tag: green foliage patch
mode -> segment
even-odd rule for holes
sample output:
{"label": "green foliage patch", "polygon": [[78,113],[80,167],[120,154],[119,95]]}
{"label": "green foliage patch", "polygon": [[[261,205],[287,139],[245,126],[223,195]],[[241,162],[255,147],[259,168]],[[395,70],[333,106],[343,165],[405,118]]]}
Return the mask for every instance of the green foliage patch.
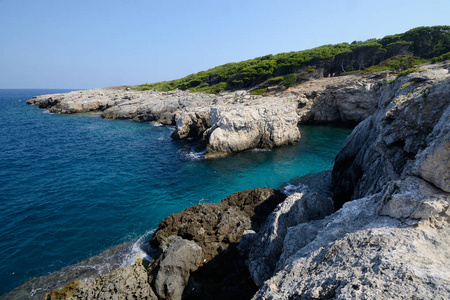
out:
{"label": "green foliage patch", "polygon": [[229,63],[175,80],[141,85],[134,89],[139,90],[154,89],[160,91],[167,91],[177,89],[215,93],[226,90],[249,89],[265,82],[284,84],[287,88],[297,81],[299,74],[303,76],[315,72],[323,72],[322,77],[331,74],[346,74],[358,72],[370,73],[386,70],[403,70],[412,68],[414,65],[428,61],[442,61],[450,58],[450,26],[435,26],[433,27],[418,27],[401,34],[387,36],[381,39],[370,39],[366,41],[355,41],[351,43],[342,43],[334,45],[326,45],[302,51],[295,51],[286,53],[272,54],[244,61]]}
{"label": "green foliage patch", "polygon": [[257,89],[250,92],[251,95],[260,95],[267,92],[269,90],[266,88],[260,88],[262,89]]}
{"label": "green foliage patch", "polygon": [[448,52],[444,54],[434,58],[430,61],[433,63],[442,62],[448,60],[450,60],[450,52]]}

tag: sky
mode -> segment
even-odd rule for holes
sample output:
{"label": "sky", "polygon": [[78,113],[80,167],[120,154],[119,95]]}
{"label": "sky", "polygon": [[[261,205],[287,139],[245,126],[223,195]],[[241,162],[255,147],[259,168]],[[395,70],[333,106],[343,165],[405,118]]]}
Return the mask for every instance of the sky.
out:
{"label": "sky", "polygon": [[304,50],[327,44],[365,40],[403,32],[419,26],[450,25],[450,0],[405,1],[401,0],[377,1],[355,0],[326,1],[322,0],[271,0],[227,0],[191,1],[167,0],[163,1],[143,0],[0,0],[0,88],[56,88],[83,89],[149,83],[179,78],[226,63],[250,59],[268,54]]}

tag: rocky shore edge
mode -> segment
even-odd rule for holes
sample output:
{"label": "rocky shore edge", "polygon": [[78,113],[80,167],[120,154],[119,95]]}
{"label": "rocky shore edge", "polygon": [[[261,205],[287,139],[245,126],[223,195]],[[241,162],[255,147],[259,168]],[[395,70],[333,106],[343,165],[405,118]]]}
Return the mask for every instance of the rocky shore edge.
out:
{"label": "rocky shore edge", "polygon": [[[149,243],[158,251],[150,265],[139,259],[134,265],[119,268],[108,274],[84,282],[76,281],[46,295],[45,299],[251,299],[343,299],[354,298],[383,299],[447,299],[450,295],[450,153],[450,64],[423,66],[421,71],[391,80],[375,79],[373,85],[360,86],[357,90],[366,90],[375,105],[358,118],[360,122],[346,141],[338,154],[332,171],[309,175],[299,178],[277,190],[266,188],[242,191],[229,196],[219,203],[197,205],[169,217],[162,222]],[[367,103],[354,88],[345,86],[332,90],[329,82],[321,92],[303,105],[296,101],[297,122],[330,120],[328,108],[340,107],[340,97],[347,99],[356,94],[354,103]],[[316,111],[320,97],[329,90],[328,103]],[[349,118],[341,109],[338,114],[340,119]],[[301,92],[291,90],[305,96],[305,86]]]}
{"label": "rocky shore edge", "polygon": [[176,140],[193,139],[198,140],[197,151],[204,151],[207,158],[222,156],[254,148],[269,148],[292,144],[297,142],[301,139],[298,124],[314,123],[343,124],[354,126],[375,111],[380,90],[379,81],[390,74],[385,72],[364,76],[347,76],[317,79],[286,90],[274,90],[264,95],[253,95],[247,91],[223,92],[215,95],[203,93],[192,93],[180,90],[161,92],[151,90],[137,91],[127,87],[120,87],[75,91],[69,93],[38,96],[28,100],[26,104],[37,105],[54,113],[69,114],[91,112],[100,112],[102,117],[113,119],[130,119],[137,122],[145,122],[154,121],[162,124],[176,126],[172,138]]}

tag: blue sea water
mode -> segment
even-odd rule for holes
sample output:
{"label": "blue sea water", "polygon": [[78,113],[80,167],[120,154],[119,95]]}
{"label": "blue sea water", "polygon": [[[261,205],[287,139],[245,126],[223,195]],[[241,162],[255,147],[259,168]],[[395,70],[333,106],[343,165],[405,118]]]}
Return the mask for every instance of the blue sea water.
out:
{"label": "blue sea water", "polygon": [[70,90],[0,90],[0,296],[33,277],[44,275],[87,258],[117,244],[144,236],[167,216],[198,203],[217,202],[236,191],[267,186],[275,188],[295,177],[332,168],[336,154],[349,133],[349,129],[314,126],[301,126],[302,139],[298,144],[266,151],[250,151],[224,158],[212,160],[201,160],[188,142],[174,142],[170,137],[173,128],[156,124],[102,119],[99,114],[65,115],[53,114],[34,106],[25,105],[25,101],[33,96],[52,93],[65,92]]}

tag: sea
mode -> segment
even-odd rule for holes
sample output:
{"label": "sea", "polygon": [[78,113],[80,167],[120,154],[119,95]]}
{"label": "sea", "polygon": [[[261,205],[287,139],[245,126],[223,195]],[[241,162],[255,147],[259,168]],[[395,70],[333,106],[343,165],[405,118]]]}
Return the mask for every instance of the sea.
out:
{"label": "sea", "polygon": [[277,148],[270,150],[256,149],[219,159],[205,160],[202,152],[198,152],[193,141],[174,141],[169,137],[175,128],[152,122],[138,123],[127,120],[105,120],[97,113],[67,115],[53,114],[36,106],[27,105],[24,101],[38,95],[67,92],[72,90],[50,89],[2,89],[0,93],[0,296],[34,277],[46,275],[94,256],[116,245],[130,245],[112,248],[124,252],[117,256],[121,265],[132,263],[138,252],[145,256],[148,241],[160,222],[169,215],[199,203],[216,202],[237,191],[265,186],[275,188],[296,177],[333,168],[335,156],[351,129],[322,126],[300,126],[302,139],[296,145]]}

